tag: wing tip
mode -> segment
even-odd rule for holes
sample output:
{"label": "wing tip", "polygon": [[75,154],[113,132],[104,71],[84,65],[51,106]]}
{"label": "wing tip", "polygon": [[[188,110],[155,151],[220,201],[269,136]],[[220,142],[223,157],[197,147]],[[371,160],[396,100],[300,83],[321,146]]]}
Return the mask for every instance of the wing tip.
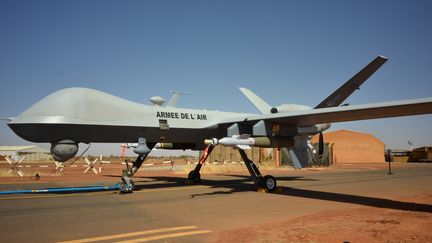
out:
{"label": "wing tip", "polygon": [[378,58],[384,59],[386,61],[390,59],[382,55],[378,55]]}
{"label": "wing tip", "polygon": [[2,120],[11,122],[12,121],[16,118],[14,117],[10,117],[6,118],[0,118],[0,122]]}

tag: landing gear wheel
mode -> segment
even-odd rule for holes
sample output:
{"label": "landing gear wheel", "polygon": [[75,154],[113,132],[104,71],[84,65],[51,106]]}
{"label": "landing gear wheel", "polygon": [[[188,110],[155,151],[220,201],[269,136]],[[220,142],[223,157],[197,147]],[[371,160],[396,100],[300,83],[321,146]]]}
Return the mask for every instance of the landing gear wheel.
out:
{"label": "landing gear wheel", "polygon": [[276,181],[276,180],[273,176],[269,175],[265,175],[261,180],[261,186],[265,188],[270,192],[271,192],[275,191],[277,186]]}
{"label": "landing gear wheel", "polygon": [[193,181],[195,183],[197,183],[201,181],[200,173],[198,171],[196,174],[194,170],[192,170],[188,175],[188,180]]}
{"label": "landing gear wheel", "polygon": [[120,192],[123,194],[128,193],[132,193],[135,187],[135,185],[134,181],[130,179],[126,179],[122,178],[122,181],[120,185]]}

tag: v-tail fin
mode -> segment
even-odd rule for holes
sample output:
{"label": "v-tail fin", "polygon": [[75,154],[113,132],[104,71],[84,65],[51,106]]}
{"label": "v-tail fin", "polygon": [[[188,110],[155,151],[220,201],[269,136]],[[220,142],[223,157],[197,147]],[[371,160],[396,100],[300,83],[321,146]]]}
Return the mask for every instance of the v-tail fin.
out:
{"label": "v-tail fin", "polygon": [[240,90],[251,102],[262,114],[270,114],[271,112],[272,106],[271,106],[265,101],[250,90],[246,88],[239,88]]}
{"label": "v-tail fin", "polygon": [[340,105],[356,90],[373,74],[385,63],[388,59],[382,56],[378,56],[360,71],[335,91],[318,105],[314,108],[316,109],[318,108],[335,107]]}

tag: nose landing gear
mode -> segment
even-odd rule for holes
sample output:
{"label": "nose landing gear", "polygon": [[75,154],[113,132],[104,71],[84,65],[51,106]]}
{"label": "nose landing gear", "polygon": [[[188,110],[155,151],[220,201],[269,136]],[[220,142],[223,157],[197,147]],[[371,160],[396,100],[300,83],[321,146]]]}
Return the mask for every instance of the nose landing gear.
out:
{"label": "nose landing gear", "polygon": [[126,163],[126,168],[127,169],[123,170],[122,181],[120,184],[120,192],[123,193],[132,193],[135,187],[135,183],[134,182],[131,178],[138,170],[141,166],[148,155],[151,151],[151,148],[148,147],[144,138],[139,138],[138,141],[138,146],[134,148],[134,152],[138,154],[138,156],[132,167],[131,168],[127,162]]}

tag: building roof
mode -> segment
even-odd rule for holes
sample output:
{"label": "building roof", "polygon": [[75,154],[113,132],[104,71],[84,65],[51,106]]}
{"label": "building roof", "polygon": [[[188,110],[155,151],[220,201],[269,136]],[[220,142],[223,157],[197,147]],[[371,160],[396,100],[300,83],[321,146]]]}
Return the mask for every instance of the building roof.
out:
{"label": "building roof", "polygon": [[0,151],[19,151],[24,149],[28,149],[33,148],[38,146],[0,146]]}
{"label": "building roof", "polygon": [[50,153],[49,150],[36,146],[0,146],[0,151],[12,151],[24,153]]}
{"label": "building roof", "polygon": [[412,152],[410,150],[404,149],[387,149],[386,151],[390,150],[392,153],[397,153]]}
{"label": "building roof", "polygon": [[[324,141],[328,138],[335,136],[337,136],[337,134],[343,134],[347,135],[348,134],[352,136],[356,136],[367,137],[372,139],[381,144],[385,146],[385,145],[382,141],[377,138],[372,134],[355,131],[354,131],[343,129],[339,130],[337,130],[323,133],[324,139]],[[311,142],[314,143],[318,142],[319,134],[312,136]]]}
{"label": "building roof", "polygon": [[432,146],[423,146],[421,147],[419,147],[412,150],[414,151],[421,151],[432,150]]}

